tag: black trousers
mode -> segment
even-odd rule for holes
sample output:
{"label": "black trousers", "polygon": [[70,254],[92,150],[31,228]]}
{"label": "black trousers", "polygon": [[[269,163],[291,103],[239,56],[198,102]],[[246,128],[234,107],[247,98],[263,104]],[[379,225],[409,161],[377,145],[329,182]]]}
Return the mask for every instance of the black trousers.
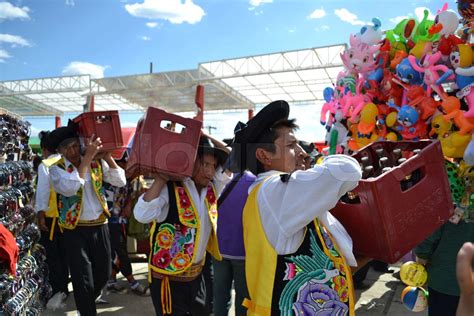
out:
{"label": "black trousers", "polygon": [[431,288],[428,288],[429,292],[428,301],[428,316],[455,316],[460,297],[458,296],[454,296],[438,292]]}
{"label": "black trousers", "polygon": [[181,316],[186,315],[193,315],[193,307],[201,282],[201,275],[194,280],[189,282],[183,282],[169,281],[171,291],[172,303],[172,314],[163,314],[162,310],[161,295],[161,286],[162,280],[156,278],[152,278],[152,282],[150,286],[150,291],[156,315],[158,316],[167,315]]}
{"label": "black trousers", "polygon": [[[63,236],[56,222],[54,230],[53,241],[49,240],[50,232],[41,231],[40,244],[46,249],[46,261],[49,271],[48,279],[52,287],[52,296],[58,292],[63,292],[68,294],[68,278],[69,274],[66,256],[66,250],[64,245]],[[46,225],[51,231],[52,218],[46,218]]]}
{"label": "black trousers", "polygon": [[65,243],[67,246],[67,258],[72,280],[76,307],[83,316],[94,316],[97,314],[96,310],[95,299],[99,296],[109,277],[111,272],[111,253],[108,226],[104,225],[86,227],[82,226],[78,226],[73,230],[65,230],[63,234]]}
{"label": "black trousers", "polygon": [[[121,272],[124,277],[129,277],[132,273],[132,266],[130,260],[128,256],[127,245],[127,237],[123,229],[123,224],[110,223],[108,224],[110,236],[111,249],[112,257],[112,266],[115,271]],[[115,257],[118,257],[119,265],[117,266],[114,262]]]}

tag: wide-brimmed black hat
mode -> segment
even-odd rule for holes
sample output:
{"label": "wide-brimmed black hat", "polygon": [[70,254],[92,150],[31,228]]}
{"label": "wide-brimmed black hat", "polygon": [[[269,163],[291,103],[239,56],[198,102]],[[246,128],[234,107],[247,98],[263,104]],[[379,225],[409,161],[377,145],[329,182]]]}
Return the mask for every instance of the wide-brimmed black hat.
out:
{"label": "wide-brimmed black hat", "polygon": [[52,131],[49,135],[49,140],[51,144],[51,146],[57,150],[58,148],[63,142],[76,139],[78,138],[78,135],[74,127],[70,125],[64,127],[60,127]]}
{"label": "wide-brimmed black hat", "polygon": [[222,149],[218,147],[216,147],[212,141],[207,137],[205,136],[201,136],[199,141],[198,152],[202,154],[210,154],[215,156],[217,160],[217,162],[219,166],[223,166],[228,157],[228,153]]}
{"label": "wide-brimmed black hat", "polygon": [[236,173],[249,168],[249,163],[255,164],[255,159],[251,144],[255,144],[259,143],[261,136],[273,126],[276,122],[287,119],[289,115],[289,104],[283,100],[281,100],[272,102],[259,111],[253,118],[246,123],[238,122],[234,130],[234,139],[232,145],[232,151],[226,164],[226,168]]}

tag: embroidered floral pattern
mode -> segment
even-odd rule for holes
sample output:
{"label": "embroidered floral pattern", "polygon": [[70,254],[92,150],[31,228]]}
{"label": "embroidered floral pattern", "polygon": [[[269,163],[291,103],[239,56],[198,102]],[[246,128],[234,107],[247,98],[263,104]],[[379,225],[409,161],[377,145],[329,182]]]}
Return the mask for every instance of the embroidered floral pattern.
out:
{"label": "embroidered floral pattern", "polygon": [[156,237],[156,243],[160,248],[167,249],[171,248],[172,242],[173,244],[174,232],[174,227],[171,225],[164,224],[160,229]]}
{"label": "embroidered floral pattern", "polygon": [[[288,281],[285,286],[280,296],[279,304],[281,315],[347,315],[348,311],[349,291],[348,281],[345,274],[344,264],[339,262],[340,258],[331,259],[324,251],[332,254],[325,244],[334,245],[329,235],[319,225],[319,231],[321,234],[319,239],[323,245],[319,245],[316,238],[317,233],[312,229],[307,229],[310,236],[310,249],[311,255],[301,255],[288,257],[287,260],[285,273],[282,277],[282,281]],[[332,250],[338,255],[334,247]]]}
{"label": "embroidered floral pattern", "polygon": [[177,199],[177,205],[180,221],[184,225],[191,227],[197,227],[197,220],[194,208],[188,195],[184,187],[179,187],[176,189],[177,193],[176,201]]}
{"label": "embroidered floral pattern", "polygon": [[69,197],[65,197],[59,194],[58,201],[59,219],[59,224],[67,228],[74,228],[77,223],[79,219],[81,209],[81,205],[79,196],[82,196],[78,194],[78,196]]}
{"label": "embroidered floral pattern", "polygon": [[305,315],[309,316],[318,315],[346,315],[348,312],[348,306],[345,304],[339,301],[338,294],[328,286],[316,282],[310,281],[299,288],[297,298],[293,308],[296,315]]}
{"label": "embroidered floral pattern", "polygon": [[207,193],[206,197],[209,204],[215,204],[216,202],[216,198],[212,185],[209,185],[207,189]]}
{"label": "embroidered floral pattern", "polygon": [[333,277],[333,281],[332,288],[338,293],[339,297],[342,302],[348,302],[349,298],[349,290],[346,278],[342,276],[338,276],[334,278]]}
{"label": "embroidered floral pattern", "polygon": [[[186,270],[192,263],[195,252],[195,244],[197,236],[198,224],[198,216],[191,199],[186,189],[181,186],[175,186],[175,195],[177,204],[179,219],[179,223],[163,223],[158,226],[154,241],[151,263],[153,266],[172,273],[178,273]],[[206,194],[206,203],[210,214],[210,210],[216,208],[216,199],[214,190],[211,185]]]}
{"label": "embroidered floral pattern", "polygon": [[209,214],[211,222],[215,230],[216,228],[217,230],[217,221],[218,217],[217,208],[217,201],[215,192],[213,186],[209,184],[206,195],[206,205],[209,211]]}
{"label": "embroidered floral pattern", "polygon": [[161,249],[153,256],[152,261],[153,265],[158,267],[162,269],[166,269],[170,264],[172,259],[170,253],[168,249]]}
{"label": "embroidered floral pattern", "polygon": [[[81,187],[77,192],[75,196],[69,197],[58,195],[59,225],[66,228],[71,229],[75,228],[79,220],[82,210],[82,196],[83,192]],[[104,189],[102,186],[102,169],[98,163],[95,162],[91,164],[91,175],[94,192],[96,192],[98,199],[104,210],[107,210],[107,206]],[[62,158],[56,165],[69,173],[74,172],[74,166],[70,164],[67,168]]]}
{"label": "embroidered floral pattern", "polygon": [[159,226],[158,231],[156,235],[153,250],[152,264],[159,268],[172,272],[183,270],[191,265],[194,252],[194,237],[197,229],[192,228],[182,229],[183,225],[177,224],[173,225],[168,223],[164,223]]}
{"label": "embroidered floral pattern", "polygon": [[178,253],[172,260],[171,265],[174,269],[179,271],[180,270],[188,266],[191,262],[191,258],[188,254],[184,253]]}
{"label": "embroidered floral pattern", "polygon": [[296,265],[293,263],[284,263],[286,264],[285,275],[283,279],[284,281],[288,280],[292,280],[296,275],[297,271],[296,270]]}

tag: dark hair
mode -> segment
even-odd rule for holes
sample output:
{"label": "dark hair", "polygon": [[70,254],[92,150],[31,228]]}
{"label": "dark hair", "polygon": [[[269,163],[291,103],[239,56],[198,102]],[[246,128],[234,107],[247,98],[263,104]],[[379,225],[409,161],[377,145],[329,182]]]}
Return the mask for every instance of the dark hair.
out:
{"label": "dark hair", "polygon": [[50,132],[48,131],[41,131],[38,135],[38,136],[40,140],[40,146],[43,151],[45,149],[51,153],[55,153],[56,151],[53,144],[52,143],[50,137]]}
{"label": "dark hair", "polygon": [[38,172],[38,168],[42,161],[43,160],[41,156],[37,155],[35,155],[35,157],[33,159],[33,170],[36,172]]}
{"label": "dark hair", "polygon": [[255,156],[257,148],[261,148],[274,154],[276,150],[275,141],[279,136],[278,130],[282,128],[289,128],[295,130],[300,127],[295,123],[296,119],[283,119],[285,120],[280,120],[274,123],[270,128],[266,130],[258,137],[257,142],[253,144],[249,144],[249,151],[254,158],[249,161],[255,160],[256,163],[251,166],[247,166],[250,171],[255,174],[258,174],[265,171],[264,167],[259,160]]}

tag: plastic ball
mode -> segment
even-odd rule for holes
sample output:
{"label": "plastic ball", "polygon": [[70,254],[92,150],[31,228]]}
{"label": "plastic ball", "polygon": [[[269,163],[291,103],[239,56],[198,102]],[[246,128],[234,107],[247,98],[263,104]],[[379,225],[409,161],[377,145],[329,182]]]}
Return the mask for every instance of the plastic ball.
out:
{"label": "plastic ball", "polygon": [[400,277],[403,283],[410,286],[418,287],[423,285],[427,282],[428,274],[424,266],[418,263],[410,261],[403,264],[400,269]]}
{"label": "plastic ball", "polygon": [[405,307],[409,310],[413,312],[420,312],[425,310],[428,304],[428,292],[421,288],[409,286],[407,286],[402,292],[401,296],[401,300]]}

